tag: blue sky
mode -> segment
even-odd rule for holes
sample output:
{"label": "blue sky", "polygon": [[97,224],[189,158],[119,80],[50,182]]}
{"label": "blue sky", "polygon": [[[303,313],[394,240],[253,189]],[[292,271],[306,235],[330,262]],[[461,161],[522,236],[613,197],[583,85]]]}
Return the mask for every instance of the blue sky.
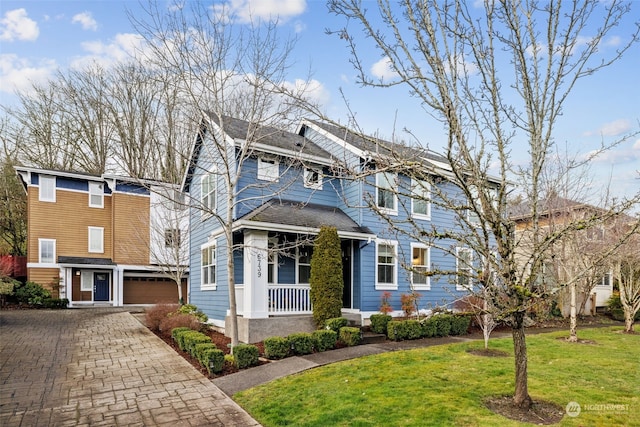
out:
{"label": "blue sky", "polygon": [[[106,65],[126,56],[140,41],[128,19],[127,8],[137,17],[141,14],[138,1],[103,0],[97,1],[25,0],[21,1],[3,0],[0,4],[0,103],[6,107],[15,103],[14,89],[27,90],[30,82],[43,82],[59,69],[64,70],[90,60],[98,60]],[[421,142],[436,151],[441,150],[444,139],[440,125],[428,116],[417,101],[403,88],[380,90],[364,89],[357,85],[346,47],[338,37],[325,34],[326,28],[337,29],[343,25],[343,21],[329,14],[324,1],[286,0],[222,0],[240,16],[246,16],[250,4],[254,16],[264,14],[280,15],[281,29],[299,38],[294,54],[296,63],[290,70],[289,79],[306,78],[310,69],[318,84],[315,95],[332,118],[347,123],[347,111],[340,90],[342,90],[361,127],[368,133],[390,138],[395,128],[398,135],[403,128],[411,129]],[[570,152],[585,154],[596,148],[601,141],[612,141],[627,133],[640,130],[640,46],[636,45],[624,58],[613,66],[580,82],[571,96],[556,129],[555,137],[560,146],[567,146]],[[638,193],[640,162],[640,136],[635,136],[595,160],[591,169],[597,187],[611,179],[611,188],[617,197]],[[372,50],[362,50],[372,75],[385,71],[379,56]],[[623,42],[633,30],[632,21],[616,28],[614,36]],[[640,17],[640,2],[633,2],[631,16]],[[593,194],[595,201],[600,189],[594,187]],[[372,1],[368,7],[376,7]]]}

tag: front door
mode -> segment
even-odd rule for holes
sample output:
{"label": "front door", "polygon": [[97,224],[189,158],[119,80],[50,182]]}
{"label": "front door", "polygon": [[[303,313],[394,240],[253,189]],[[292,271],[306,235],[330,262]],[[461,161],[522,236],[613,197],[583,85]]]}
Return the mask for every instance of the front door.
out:
{"label": "front door", "polygon": [[343,241],[341,245],[342,258],[343,278],[343,294],[342,301],[343,301],[342,308],[352,308],[352,250],[351,241]]}
{"label": "front door", "polygon": [[106,273],[99,273],[95,272],[94,275],[94,301],[109,301],[109,275]]}

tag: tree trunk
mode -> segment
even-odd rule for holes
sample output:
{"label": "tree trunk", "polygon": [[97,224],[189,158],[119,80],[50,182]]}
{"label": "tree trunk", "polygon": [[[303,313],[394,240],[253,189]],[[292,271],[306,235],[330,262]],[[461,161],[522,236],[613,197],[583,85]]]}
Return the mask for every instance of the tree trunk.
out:
{"label": "tree trunk", "polygon": [[629,309],[624,309],[625,325],[625,333],[633,333],[634,331],[634,313]]}
{"label": "tree trunk", "polygon": [[528,410],[531,406],[532,402],[528,392],[527,352],[525,331],[524,324],[524,312],[518,312],[514,314],[514,323],[512,329],[512,334],[514,346],[515,364],[515,381],[514,404],[520,408]]}
{"label": "tree trunk", "polygon": [[180,280],[175,282],[177,283],[177,286],[178,296],[179,300],[179,304],[183,306],[184,302],[182,291],[182,281]]}
{"label": "tree trunk", "polygon": [[493,321],[490,317],[491,315],[487,313],[482,315],[483,319],[482,325],[484,341],[484,348],[488,350],[488,344],[490,336],[491,330],[491,326],[489,322]]}
{"label": "tree trunk", "polygon": [[576,300],[576,286],[575,282],[570,285],[570,335],[568,341],[571,342],[578,342],[577,333],[577,323]]}

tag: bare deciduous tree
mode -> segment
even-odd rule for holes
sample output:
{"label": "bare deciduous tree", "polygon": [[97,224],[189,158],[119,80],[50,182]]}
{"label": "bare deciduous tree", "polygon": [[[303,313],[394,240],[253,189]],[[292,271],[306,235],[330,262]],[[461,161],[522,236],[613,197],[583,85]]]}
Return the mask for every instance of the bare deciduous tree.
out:
{"label": "bare deciduous tree", "polygon": [[[348,19],[349,26],[335,32],[348,44],[360,84],[381,88],[403,85],[422,103],[427,113],[441,121],[446,131],[446,172],[441,178],[459,191],[444,192],[442,182],[435,186],[434,202],[458,214],[458,221],[445,236],[471,249],[481,259],[488,259],[498,278],[493,284],[481,283],[482,272],[470,265],[468,271],[485,287],[493,305],[512,328],[515,359],[514,405],[528,410],[532,402],[528,389],[527,351],[525,333],[525,315],[535,301],[546,296],[535,285],[551,246],[566,233],[585,226],[585,221],[570,223],[556,233],[546,234],[540,222],[543,171],[554,146],[554,131],[566,101],[578,81],[612,64],[638,40],[638,30],[627,38],[625,44],[614,51],[602,49],[604,40],[629,13],[629,5],[616,1],[551,2],[485,1],[480,9],[472,9],[466,1],[425,2],[403,1],[398,5],[379,0],[376,7],[354,0],[331,0],[329,10]],[[514,240],[513,224],[507,217],[507,196],[513,182],[529,203],[531,219],[529,247],[524,258],[517,259],[518,241]],[[371,77],[362,56],[355,24],[386,61],[394,76],[389,80],[377,80]],[[441,230],[413,230],[413,235],[423,241],[434,243],[443,237]],[[524,167],[517,167],[513,153],[517,151],[527,156]],[[404,173],[411,170],[406,158],[397,157]]]}

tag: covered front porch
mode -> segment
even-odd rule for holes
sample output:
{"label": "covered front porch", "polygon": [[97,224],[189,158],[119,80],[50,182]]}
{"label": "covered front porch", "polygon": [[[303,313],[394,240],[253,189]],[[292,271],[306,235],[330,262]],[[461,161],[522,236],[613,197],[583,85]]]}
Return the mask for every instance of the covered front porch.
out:
{"label": "covered front porch", "polygon": [[[357,309],[358,281],[354,274],[354,261],[359,257],[360,245],[374,239],[374,235],[359,226],[339,209],[312,205],[297,208],[286,204],[279,203],[260,210],[260,215],[251,215],[236,224],[236,239],[242,248],[235,257],[238,281],[235,286],[239,339],[244,342],[257,342],[274,335],[284,336],[294,332],[314,331],[315,327],[312,317],[312,308],[309,282],[314,239],[322,225],[336,226],[341,242],[344,287],[343,298],[343,308],[347,310]],[[279,218],[282,223],[276,223],[274,218]],[[224,325],[230,325],[228,316]],[[273,221],[257,221],[267,219]]]}

